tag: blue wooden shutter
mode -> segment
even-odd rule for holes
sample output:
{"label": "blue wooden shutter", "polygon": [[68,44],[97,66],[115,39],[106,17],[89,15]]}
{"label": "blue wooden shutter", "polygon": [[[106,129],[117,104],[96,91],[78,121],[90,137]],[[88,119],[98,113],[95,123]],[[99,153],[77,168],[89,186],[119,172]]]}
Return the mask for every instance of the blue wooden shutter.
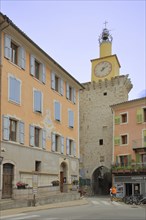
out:
{"label": "blue wooden shutter", "polygon": [[34,134],[35,136],[34,131],[35,133],[34,126],[33,125],[30,125],[30,129],[29,133],[30,139],[30,145],[33,146],[34,146],[34,137],[35,139]]}
{"label": "blue wooden shutter", "polygon": [[46,81],[46,68],[44,64],[41,64],[41,80],[45,85]]}
{"label": "blue wooden shutter", "polygon": [[66,98],[69,99],[69,85],[70,84],[66,83]]}
{"label": "blue wooden shutter", "polygon": [[51,88],[55,90],[55,75],[52,71],[51,76]]}
{"label": "blue wooden shutter", "polygon": [[26,58],[25,49],[22,47],[18,47],[18,64],[21,68],[25,69],[26,63]]}
{"label": "blue wooden shutter", "polygon": [[40,91],[35,90],[34,93],[34,111],[37,112],[42,112],[41,105],[42,105],[42,101],[41,98],[42,100],[42,95]]}
{"label": "blue wooden shutter", "polygon": [[20,121],[19,122],[19,143],[24,144],[24,122]]}
{"label": "blue wooden shutter", "polygon": [[76,144],[77,143],[73,142],[73,156],[76,156]]}
{"label": "blue wooden shutter", "polygon": [[10,124],[9,117],[4,115],[3,116],[3,139],[8,141],[9,139],[9,132],[10,132],[9,128]]}
{"label": "blue wooden shutter", "polygon": [[20,103],[20,81],[12,77],[9,77],[9,99],[13,101],[18,103],[19,105]]}
{"label": "blue wooden shutter", "polygon": [[61,121],[60,120],[60,103],[59,102],[55,102],[55,120]]}
{"label": "blue wooden shutter", "polygon": [[33,55],[31,55],[30,58],[30,74],[34,76],[35,74],[35,59]]}
{"label": "blue wooden shutter", "polygon": [[61,78],[60,80],[60,93],[63,97],[64,93],[64,82]]}
{"label": "blue wooden shutter", "polygon": [[5,43],[4,41],[5,46],[4,53],[5,53],[5,57],[9,59],[10,61],[11,57],[11,37],[5,34]]}
{"label": "blue wooden shutter", "polygon": [[18,103],[20,103],[20,81],[16,79],[15,80],[15,101]]}
{"label": "blue wooden shutter", "polygon": [[69,139],[67,137],[66,142],[66,154],[69,155]]}
{"label": "blue wooden shutter", "polygon": [[44,128],[42,131],[42,148],[45,149],[46,147],[46,130]]}
{"label": "blue wooden shutter", "polygon": [[73,128],[74,126],[74,112],[71,110],[69,110],[68,114],[69,112],[69,127]]}
{"label": "blue wooden shutter", "polygon": [[73,102],[75,105],[76,101],[76,92],[75,88],[72,89],[73,93]]}
{"label": "blue wooden shutter", "polygon": [[65,137],[61,136],[61,153],[64,154],[64,138]]}
{"label": "blue wooden shutter", "polygon": [[56,134],[52,133],[52,142],[51,147],[52,145],[52,151],[55,151],[56,143],[55,135]]}

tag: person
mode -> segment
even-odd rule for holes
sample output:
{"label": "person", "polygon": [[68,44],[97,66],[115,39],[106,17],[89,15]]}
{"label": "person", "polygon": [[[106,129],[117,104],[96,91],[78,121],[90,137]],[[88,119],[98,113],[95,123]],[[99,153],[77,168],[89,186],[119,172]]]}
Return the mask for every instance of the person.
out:
{"label": "person", "polygon": [[110,192],[111,196],[111,200],[113,200],[113,198],[116,198],[117,190],[115,186],[114,186],[110,189],[111,193]]}

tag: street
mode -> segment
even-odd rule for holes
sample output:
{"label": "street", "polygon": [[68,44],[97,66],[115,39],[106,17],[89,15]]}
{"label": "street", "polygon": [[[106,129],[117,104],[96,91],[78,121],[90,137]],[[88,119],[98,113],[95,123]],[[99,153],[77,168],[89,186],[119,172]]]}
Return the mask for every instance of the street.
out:
{"label": "street", "polygon": [[25,219],[32,220],[96,220],[146,220],[146,206],[142,205],[144,206],[127,205],[123,203],[117,202],[111,202],[109,198],[105,197],[90,197],[92,198],[87,198],[88,202],[88,204],[79,206],[68,207],[58,208],[49,209],[38,211],[20,213],[15,215],[15,214],[7,216],[1,216],[0,220],[21,220]]}

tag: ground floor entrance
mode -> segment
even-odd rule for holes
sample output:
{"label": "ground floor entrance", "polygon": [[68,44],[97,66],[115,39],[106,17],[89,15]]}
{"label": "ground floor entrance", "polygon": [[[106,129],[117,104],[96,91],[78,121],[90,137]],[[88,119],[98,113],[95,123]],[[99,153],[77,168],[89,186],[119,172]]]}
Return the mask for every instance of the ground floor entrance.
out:
{"label": "ground floor entrance", "polygon": [[8,163],[4,164],[3,165],[3,178],[2,193],[2,198],[11,198],[12,196],[12,184],[14,176],[14,166],[12,164]]}

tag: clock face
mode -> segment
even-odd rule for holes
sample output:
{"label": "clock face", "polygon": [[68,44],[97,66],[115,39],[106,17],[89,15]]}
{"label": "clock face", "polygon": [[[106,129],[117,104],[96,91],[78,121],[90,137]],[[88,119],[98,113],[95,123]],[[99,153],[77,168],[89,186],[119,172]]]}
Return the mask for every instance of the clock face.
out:
{"label": "clock face", "polygon": [[111,72],[112,68],[112,64],[111,63],[106,61],[103,61],[99,63],[95,66],[94,72],[95,76],[99,77],[103,77],[107,75]]}

